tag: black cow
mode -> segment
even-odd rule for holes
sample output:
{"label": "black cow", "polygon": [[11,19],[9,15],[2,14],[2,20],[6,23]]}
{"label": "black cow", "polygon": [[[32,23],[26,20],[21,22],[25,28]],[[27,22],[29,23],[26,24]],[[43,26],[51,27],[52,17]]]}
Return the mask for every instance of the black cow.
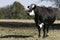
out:
{"label": "black cow", "polygon": [[48,35],[47,36],[49,25],[52,25],[56,18],[56,14],[52,8],[42,7],[38,6],[34,4],[30,4],[32,5],[28,6],[29,9],[27,14],[31,16],[35,15],[34,19],[36,24],[36,26],[38,30],[39,34],[38,37],[40,37],[40,33],[42,27],[43,29],[43,38],[47,37]]}

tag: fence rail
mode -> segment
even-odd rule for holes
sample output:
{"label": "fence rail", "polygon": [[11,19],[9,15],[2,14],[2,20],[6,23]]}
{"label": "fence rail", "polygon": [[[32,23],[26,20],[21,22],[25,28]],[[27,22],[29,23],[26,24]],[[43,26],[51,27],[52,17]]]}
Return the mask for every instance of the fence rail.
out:
{"label": "fence rail", "polygon": [[[11,23],[9,22],[14,22],[21,23],[19,22],[26,23],[35,23],[33,19],[27,20],[29,19],[0,19],[0,22],[6,22]],[[60,20],[57,20],[53,23],[57,24],[60,24]]]}

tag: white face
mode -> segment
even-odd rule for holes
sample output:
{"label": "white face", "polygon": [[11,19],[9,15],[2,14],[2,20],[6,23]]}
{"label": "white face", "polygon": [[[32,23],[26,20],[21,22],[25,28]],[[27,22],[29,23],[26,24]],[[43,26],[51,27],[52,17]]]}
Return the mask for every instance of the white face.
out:
{"label": "white face", "polygon": [[34,11],[33,9],[30,13],[29,11],[29,15],[31,16],[35,15]]}

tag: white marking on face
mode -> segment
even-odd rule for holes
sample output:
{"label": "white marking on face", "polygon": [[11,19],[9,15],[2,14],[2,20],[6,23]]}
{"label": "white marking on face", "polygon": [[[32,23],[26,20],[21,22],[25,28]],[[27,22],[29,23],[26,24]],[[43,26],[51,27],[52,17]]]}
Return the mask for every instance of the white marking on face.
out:
{"label": "white marking on face", "polygon": [[45,23],[41,23],[40,25],[39,23],[40,28],[42,28],[44,24]]}
{"label": "white marking on face", "polygon": [[33,9],[30,13],[29,11],[29,15],[31,16],[35,15],[34,11]]}

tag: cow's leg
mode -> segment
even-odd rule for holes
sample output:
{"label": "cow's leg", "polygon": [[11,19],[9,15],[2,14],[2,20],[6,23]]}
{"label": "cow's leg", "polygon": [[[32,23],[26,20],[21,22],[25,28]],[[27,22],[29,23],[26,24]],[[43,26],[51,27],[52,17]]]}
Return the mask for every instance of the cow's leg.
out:
{"label": "cow's leg", "polygon": [[46,29],[47,33],[49,32],[49,28],[48,25]]}
{"label": "cow's leg", "polygon": [[37,23],[36,26],[38,30],[38,37],[42,36],[40,34],[41,29]]}
{"label": "cow's leg", "polygon": [[45,24],[43,27],[43,39],[45,36]]}
{"label": "cow's leg", "polygon": [[41,35],[40,33],[41,29],[38,25],[37,29],[38,27],[38,33],[39,31],[38,37],[42,36]]}
{"label": "cow's leg", "polygon": [[44,26],[43,31],[43,37],[44,39],[47,35],[46,28]]}
{"label": "cow's leg", "polygon": [[44,25],[43,28],[43,38],[47,37],[48,35],[47,34],[48,30],[47,25]]}
{"label": "cow's leg", "polygon": [[49,25],[47,25],[46,28],[46,37],[48,37],[49,27]]}
{"label": "cow's leg", "polygon": [[38,31],[39,33],[38,37],[40,37],[40,33],[42,26],[43,28],[44,23],[39,23],[41,24],[37,24]]}

